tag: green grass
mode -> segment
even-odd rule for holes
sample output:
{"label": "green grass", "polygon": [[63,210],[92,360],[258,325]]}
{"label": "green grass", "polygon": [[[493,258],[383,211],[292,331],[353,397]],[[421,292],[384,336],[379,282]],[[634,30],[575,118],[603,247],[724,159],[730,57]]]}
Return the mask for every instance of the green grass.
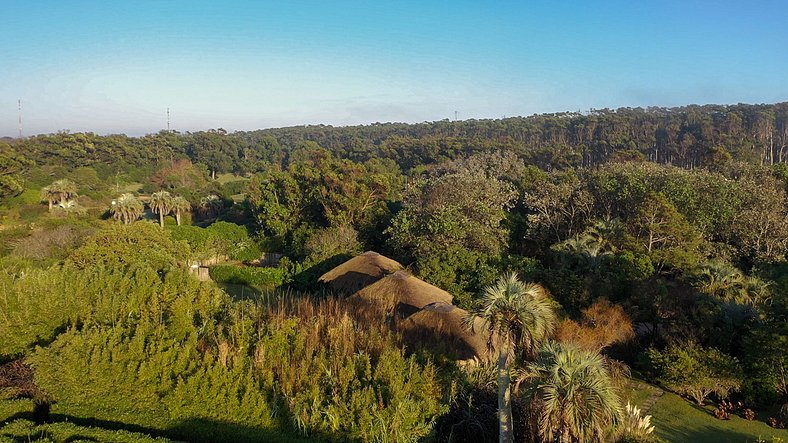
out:
{"label": "green grass", "polygon": [[670,442],[715,443],[722,443],[735,442],[739,443],[754,442],[760,437],[770,441],[772,437],[779,437],[788,442],[788,430],[775,429],[758,420],[749,421],[737,416],[732,415],[730,420],[718,420],[711,413],[712,407],[701,408],[674,394],[666,392],[663,396],[658,399],[650,413],[658,436]]}
{"label": "green grass", "polygon": [[217,175],[216,180],[219,184],[223,185],[226,183],[234,181],[244,181],[249,179],[241,175],[230,173],[223,173]]}
{"label": "green grass", "polygon": [[106,429],[90,426],[84,426],[68,421],[61,421],[38,425],[31,421],[33,404],[30,399],[20,399],[18,400],[6,400],[0,401],[0,443],[13,442],[114,442],[122,443],[127,442],[168,442],[173,441],[160,437],[155,439],[147,434],[120,429]]}
{"label": "green grass", "polygon": [[33,401],[26,399],[17,400],[0,400],[0,443],[13,442],[113,442],[121,443],[132,442],[151,442],[199,441],[268,442],[305,443],[309,440],[295,435],[262,429],[256,429],[199,419],[188,420],[184,422],[172,423],[161,417],[150,416],[145,418],[146,426],[128,423],[123,420],[129,418],[133,421],[140,422],[141,416],[127,417],[116,415],[112,421],[94,419],[95,413],[83,407],[60,404],[52,404],[51,415],[52,423],[36,425],[32,420]]}

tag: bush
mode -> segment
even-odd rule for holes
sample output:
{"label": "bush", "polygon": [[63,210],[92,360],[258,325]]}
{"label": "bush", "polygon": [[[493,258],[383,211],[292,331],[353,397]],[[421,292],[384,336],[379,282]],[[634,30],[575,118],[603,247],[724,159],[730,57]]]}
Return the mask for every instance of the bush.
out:
{"label": "bush", "polygon": [[84,245],[71,253],[66,262],[70,266],[80,269],[96,266],[118,267],[125,268],[137,266],[147,266],[157,270],[162,270],[185,260],[190,253],[187,244],[173,241],[168,232],[159,228],[156,224],[147,222],[139,222],[128,225],[112,223],[88,239]]}
{"label": "bush", "polygon": [[652,349],[647,352],[647,358],[650,369],[656,373],[658,381],[668,388],[680,394],[689,396],[699,405],[703,405],[706,398],[713,393],[721,400],[727,398],[730,392],[738,390],[741,385],[742,375],[740,366],[736,359],[713,348],[704,348],[693,342],[688,342],[681,344],[671,344],[662,352]]}
{"label": "bush", "polygon": [[231,265],[218,265],[210,268],[209,274],[215,282],[220,283],[242,284],[259,288],[265,288],[276,287],[282,285],[285,279],[285,270],[278,268],[243,267]]}

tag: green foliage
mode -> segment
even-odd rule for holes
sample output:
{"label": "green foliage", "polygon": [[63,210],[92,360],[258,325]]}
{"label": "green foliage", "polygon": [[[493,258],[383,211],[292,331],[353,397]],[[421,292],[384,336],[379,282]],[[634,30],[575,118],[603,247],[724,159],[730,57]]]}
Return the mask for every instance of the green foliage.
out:
{"label": "green foliage", "polygon": [[456,246],[452,246],[424,257],[419,257],[415,263],[419,277],[432,284],[445,290],[454,295],[455,299],[454,304],[466,309],[470,308],[475,297],[485,286],[492,284],[498,276],[498,271],[492,262],[492,258],[480,252],[471,250]]}
{"label": "green foliage", "polygon": [[317,263],[329,259],[338,255],[353,255],[362,252],[362,246],[358,240],[358,232],[349,226],[338,226],[324,229],[314,232],[305,243],[306,263]]}
{"label": "green foliage", "polygon": [[391,243],[396,250],[409,257],[426,258],[449,248],[462,248],[487,254],[496,255],[501,253],[508,237],[506,230],[501,225],[515,196],[512,186],[494,178],[470,173],[452,173],[436,177],[416,180],[406,191],[403,203],[404,209],[396,215],[387,231],[391,236]]}
{"label": "green foliage", "polygon": [[693,342],[687,342],[680,344],[671,344],[663,351],[649,349],[647,356],[648,365],[655,374],[660,382],[668,388],[680,394],[690,396],[698,405],[702,405],[707,397],[713,393],[720,399],[726,399],[730,392],[738,390],[741,385],[741,369],[736,359],[713,348],[704,348]]}
{"label": "green foliage", "polygon": [[581,349],[573,345],[564,343],[548,343],[539,352],[534,362],[528,365],[520,379],[526,384],[526,397],[532,401],[531,408],[535,409],[539,420],[539,433],[544,441],[554,441],[565,443],[576,441],[602,441],[604,437],[604,429],[615,422],[622,411],[621,401],[615,388],[607,362],[597,353]]}
{"label": "green foliage", "polygon": [[95,266],[80,271],[67,267],[55,267],[44,270],[27,269],[21,272],[8,269],[0,273],[0,333],[4,338],[0,343],[0,359],[13,357],[24,354],[36,344],[47,344],[66,328],[158,322],[170,322],[173,326],[198,319],[207,320],[222,302],[222,292],[204,285],[180,272],[169,272],[163,279],[155,270],[137,265],[133,270],[107,270]]}
{"label": "green foliage", "polygon": [[242,284],[258,288],[270,288],[279,286],[283,284],[285,277],[285,272],[279,268],[270,268],[244,267],[232,265],[217,265],[210,268],[210,276],[215,282],[220,283]]}
{"label": "green foliage", "polygon": [[84,245],[72,252],[66,261],[67,265],[82,269],[95,266],[119,267],[128,268],[143,265],[159,270],[165,269],[185,260],[188,255],[188,248],[185,243],[173,241],[167,232],[160,229],[153,223],[142,222],[129,225],[109,224],[87,240]]}

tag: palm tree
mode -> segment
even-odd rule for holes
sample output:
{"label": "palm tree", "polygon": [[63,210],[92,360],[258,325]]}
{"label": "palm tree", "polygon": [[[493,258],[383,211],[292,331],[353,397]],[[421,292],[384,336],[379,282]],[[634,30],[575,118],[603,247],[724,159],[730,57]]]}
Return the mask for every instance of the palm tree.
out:
{"label": "palm tree", "polygon": [[556,326],[556,317],[553,304],[544,288],[538,284],[521,282],[515,272],[501,277],[495,284],[485,288],[483,295],[467,319],[467,325],[471,328],[477,318],[483,319],[489,330],[490,347],[498,349],[498,375],[499,441],[508,443],[513,441],[512,417],[510,390],[510,361],[519,347],[526,356],[531,356],[539,345],[546,340]]}
{"label": "palm tree", "polygon": [[125,224],[129,224],[139,218],[144,211],[144,207],[141,201],[132,194],[125,193],[112,202],[110,210],[114,219],[122,221]]}
{"label": "palm tree", "polygon": [[606,361],[599,353],[583,349],[572,344],[553,342],[542,347],[535,361],[528,366],[518,379],[518,385],[523,382],[526,387],[526,397],[531,399],[531,404],[539,409],[539,432],[543,441],[565,443],[603,441],[606,429],[620,417],[622,411],[620,398],[617,393]]}
{"label": "palm tree", "polygon": [[169,192],[163,190],[158,192],[153,193],[149,202],[149,206],[153,212],[158,214],[161,228],[164,228],[164,216],[170,212],[172,208],[172,198]]}
{"label": "palm tree", "polygon": [[48,201],[48,209],[50,212],[52,211],[54,202],[58,200],[58,195],[51,186],[47,186],[41,189],[41,199]]}
{"label": "palm tree", "polygon": [[766,301],[769,297],[770,288],[768,283],[757,278],[744,275],[740,270],[725,262],[713,260],[699,265],[690,279],[694,285],[700,292],[717,297],[725,301],[747,304],[756,304]]}
{"label": "palm tree", "polygon": [[181,224],[181,216],[182,212],[189,211],[191,208],[191,204],[188,200],[181,196],[176,196],[172,199],[171,206],[171,210],[175,212],[176,221],[178,226],[182,225]]}
{"label": "palm tree", "polygon": [[49,186],[50,190],[56,197],[59,202],[62,206],[65,206],[65,202],[77,196],[77,185],[73,181],[66,179],[62,179],[54,182]]}
{"label": "palm tree", "polygon": [[219,212],[223,204],[222,200],[217,196],[212,194],[207,196],[200,199],[200,211],[207,217],[215,217]]}

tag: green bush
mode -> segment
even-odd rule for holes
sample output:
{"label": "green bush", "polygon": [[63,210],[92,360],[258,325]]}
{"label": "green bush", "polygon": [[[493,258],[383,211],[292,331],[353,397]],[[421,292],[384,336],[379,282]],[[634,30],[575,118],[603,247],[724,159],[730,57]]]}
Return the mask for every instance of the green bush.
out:
{"label": "green bush", "polygon": [[81,271],[70,268],[53,267],[45,270],[26,269],[18,270],[5,269],[0,272],[0,343],[0,360],[23,355],[37,344],[45,345],[55,339],[66,328],[158,322],[168,322],[173,326],[187,324],[196,319],[201,319],[211,326],[210,315],[226,298],[222,292],[181,272],[170,272],[163,278],[153,269],[141,267],[126,271],[91,268]]}
{"label": "green bush", "polygon": [[248,180],[237,180],[228,182],[222,185],[222,194],[226,197],[231,197],[231,196],[240,194],[245,193]]}
{"label": "green bush", "polygon": [[189,249],[186,243],[174,241],[166,231],[159,228],[156,224],[147,222],[138,222],[128,225],[111,223],[88,239],[83,246],[73,251],[66,261],[68,265],[81,269],[96,266],[118,267],[125,268],[137,266],[146,266],[159,270],[163,270],[187,259],[189,254]]}
{"label": "green bush", "polygon": [[243,267],[231,265],[218,265],[210,268],[210,275],[213,280],[218,283],[224,283],[241,284],[259,288],[274,287],[282,285],[285,279],[285,271],[279,268],[269,268]]}

